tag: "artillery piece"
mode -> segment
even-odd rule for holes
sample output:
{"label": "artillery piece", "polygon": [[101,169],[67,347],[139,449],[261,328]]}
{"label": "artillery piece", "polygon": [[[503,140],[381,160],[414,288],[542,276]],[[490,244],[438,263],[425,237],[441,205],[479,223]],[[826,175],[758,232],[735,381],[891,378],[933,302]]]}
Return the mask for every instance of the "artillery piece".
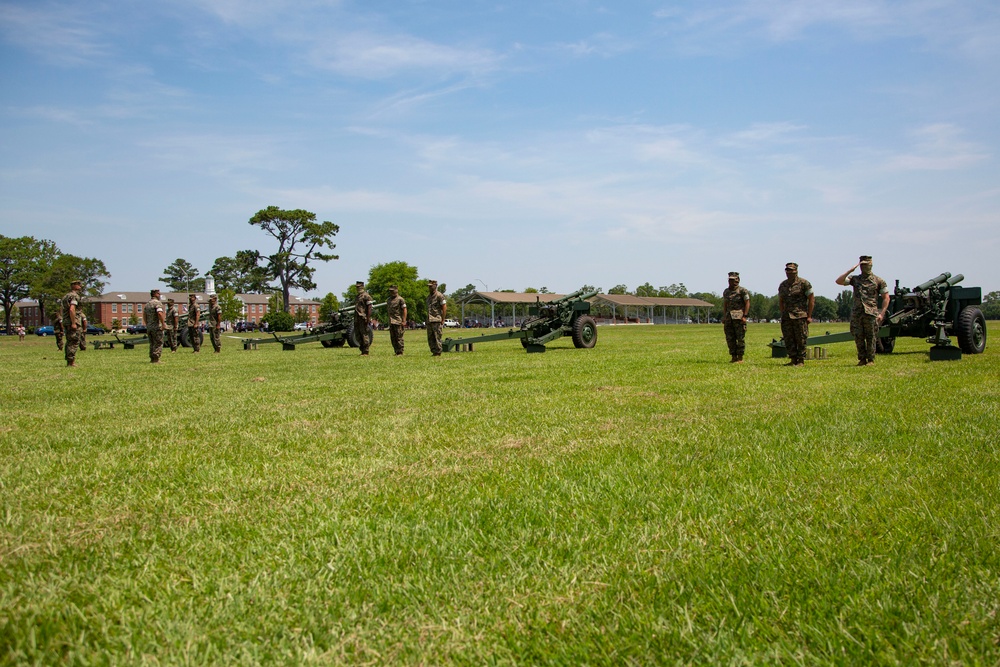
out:
{"label": "artillery piece", "polygon": [[550,302],[542,303],[539,299],[529,310],[529,315],[522,323],[520,329],[511,329],[506,332],[465,338],[448,338],[443,341],[442,347],[445,352],[457,350],[464,346],[471,351],[474,344],[499,340],[519,339],[528,353],[546,352],[545,344],[565,335],[570,335],[576,348],[593,348],[597,340],[597,329],[595,320],[589,315],[591,306],[587,300],[599,292],[579,290]]}
{"label": "artillery piece", "polygon": [[[892,353],[897,336],[924,338],[932,345],[929,352],[931,360],[960,360],[963,354],[979,354],[985,351],[987,335],[985,319],[979,307],[983,300],[981,287],[966,287],[957,285],[965,278],[961,273],[956,275],[946,272],[911,289],[901,286],[897,280],[883,321],[878,332],[877,349],[878,353]],[[854,338],[849,332],[808,337],[806,344],[810,346],[850,340]],[[772,357],[788,356],[782,340],[771,342]],[[951,343],[949,334],[958,338],[958,348]]]}
{"label": "artillery piece", "polygon": [[[272,332],[272,338],[251,338],[243,340],[244,350],[256,349],[259,344],[281,343],[283,350],[294,350],[297,345],[315,342],[320,342],[324,348],[343,347],[345,342],[351,347],[359,347],[360,343],[358,337],[363,333],[354,327],[354,305],[340,309],[332,314],[330,321],[319,325],[300,335],[280,337],[276,332]],[[367,337],[370,346],[373,338],[373,329],[369,323],[367,330],[363,332]],[[383,307],[387,304],[385,302],[372,306],[373,310]]]}

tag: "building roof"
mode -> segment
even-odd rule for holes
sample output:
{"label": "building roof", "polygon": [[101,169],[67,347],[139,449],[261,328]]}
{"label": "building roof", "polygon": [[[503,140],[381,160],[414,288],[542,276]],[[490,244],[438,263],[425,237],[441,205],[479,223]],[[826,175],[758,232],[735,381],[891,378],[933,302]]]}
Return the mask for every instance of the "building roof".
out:
{"label": "building roof", "polygon": [[560,294],[526,293],[505,292],[477,291],[468,295],[460,301],[468,303],[470,301],[477,299],[495,303],[516,304],[532,304],[538,301],[545,302],[550,302],[566,295]]}
{"label": "building roof", "polygon": [[712,304],[699,299],[689,298],[661,297],[641,297],[633,295],[600,294],[592,298],[592,302],[602,301],[617,306],[664,307],[714,307]]}
{"label": "building roof", "polygon": [[[149,291],[140,292],[130,291],[110,291],[95,297],[87,297],[87,301],[93,303],[136,302],[145,302],[149,300]],[[161,300],[173,299],[179,303],[187,303],[189,294],[195,294],[197,302],[206,304],[210,295],[204,292],[161,292]],[[234,296],[246,304],[266,304],[271,297],[271,294],[249,294],[239,293]],[[292,306],[301,305],[320,305],[319,301],[292,295],[290,299]]]}

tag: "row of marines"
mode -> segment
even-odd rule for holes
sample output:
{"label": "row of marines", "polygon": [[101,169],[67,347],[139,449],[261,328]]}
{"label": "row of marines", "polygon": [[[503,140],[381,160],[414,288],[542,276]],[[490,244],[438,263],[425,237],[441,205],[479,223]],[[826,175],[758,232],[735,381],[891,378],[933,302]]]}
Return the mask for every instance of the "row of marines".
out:
{"label": "row of marines", "polygon": [[[889,304],[887,281],[872,273],[872,256],[865,255],[836,280],[837,285],[853,287],[853,303],[850,329],[855,339],[859,366],[874,365],[877,332]],[[790,262],[785,265],[786,278],[779,286],[779,308],[781,312],[781,328],[791,366],[804,366],[806,342],[815,302],[811,283],[798,275],[798,263]],[[750,305],[750,292],[741,286],[739,272],[729,272],[728,277],[729,286],[723,292],[723,325],[732,363],[743,363],[745,350],[745,335]],[[143,311],[149,342],[150,361],[159,364],[164,341],[174,353],[178,348],[179,314],[173,299],[168,299],[166,308],[160,300],[160,290],[153,289]],[[75,366],[75,357],[86,331],[86,319],[80,307],[82,282],[74,279],[69,293],[62,299],[60,317],[56,318],[57,343],[62,349],[60,333],[66,331],[65,357],[68,366]],[[447,304],[436,280],[428,280],[427,315],[427,343],[433,356],[441,356],[443,324],[446,318]],[[391,344],[397,357],[404,353],[404,335],[408,309],[396,286],[390,286],[387,308]],[[372,323],[373,300],[361,280],[356,282],[355,322]],[[221,311],[216,294],[209,298],[208,328],[215,353],[221,352]],[[189,295],[188,326],[190,331],[196,331],[200,322],[200,312],[194,295]],[[368,356],[370,340],[366,334],[357,337],[362,356]],[[191,335],[191,342],[194,352],[200,352],[201,336]],[[850,275],[859,267],[860,274]]]}
{"label": "row of marines", "polygon": [[[856,264],[836,279],[836,284],[853,288],[853,299],[850,329],[856,343],[858,366],[874,366],[878,331],[890,302],[887,282],[872,272],[872,256],[862,255]],[[790,262],[785,265],[786,279],[780,283],[778,292],[782,335],[790,361],[785,365],[804,366],[808,328],[812,320],[815,298],[811,283],[798,275],[798,263]],[[729,272],[728,277],[729,286],[723,292],[723,325],[732,363],[742,363],[745,349],[744,341],[750,304],[750,292],[741,286],[739,272]],[[855,269],[860,269],[860,274],[851,275]]]}

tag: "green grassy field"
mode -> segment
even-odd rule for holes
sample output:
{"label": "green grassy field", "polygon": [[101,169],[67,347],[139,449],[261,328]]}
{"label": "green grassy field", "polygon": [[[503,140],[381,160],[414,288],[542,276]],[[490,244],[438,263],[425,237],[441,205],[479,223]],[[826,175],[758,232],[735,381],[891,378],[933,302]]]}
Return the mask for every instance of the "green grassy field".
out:
{"label": "green grassy field", "polygon": [[[0,338],[0,664],[734,664],[1000,664],[1000,330],[992,325],[987,352],[955,362],[929,362],[923,340],[905,339],[873,368],[856,368],[852,343],[828,346],[829,357],[796,370],[770,358],[766,342],[779,335],[777,325],[750,325],[746,365],[730,366],[720,326],[601,327],[595,350],[575,350],[567,338],[553,343],[546,354],[526,355],[516,342],[483,344],[473,352],[430,358],[422,331],[408,333],[406,357],[393,358],[387,335],[380,332],[367,361],[350,348],[325,349],[315,343],[287,353],[273,345],[247,352],[229,338],[221,355],[180,351],[151,366],[145,349],[88,350],[67,370],[51,339]],[[813,335],[845,325],[813,325]]]}

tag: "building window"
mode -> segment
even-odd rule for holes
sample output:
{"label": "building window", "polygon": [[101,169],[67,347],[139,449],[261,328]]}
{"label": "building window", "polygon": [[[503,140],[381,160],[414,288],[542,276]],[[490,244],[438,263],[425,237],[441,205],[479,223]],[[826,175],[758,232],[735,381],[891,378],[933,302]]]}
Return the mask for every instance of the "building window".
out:
{"label": "building window", "polygon": [[117,303],[112,303],[111,306],[112,306],[111,311],[113,313],[117,313]]}

